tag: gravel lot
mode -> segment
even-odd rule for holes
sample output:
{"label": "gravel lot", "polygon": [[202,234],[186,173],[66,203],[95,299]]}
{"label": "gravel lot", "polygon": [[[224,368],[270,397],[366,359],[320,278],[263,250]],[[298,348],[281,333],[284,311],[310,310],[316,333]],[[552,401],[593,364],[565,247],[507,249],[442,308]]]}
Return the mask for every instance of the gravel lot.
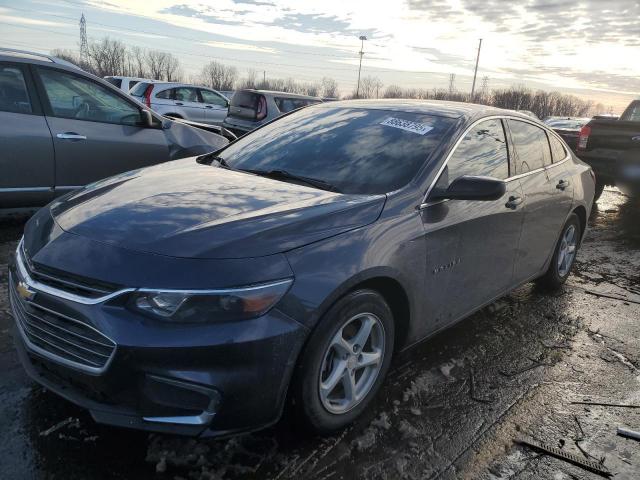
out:
{"label": "gravel lot", "polygon": [[448,478],[590,479],[600,477],[568,463],[512,443],[514,438],[528,435],[584,458],[590,455],[621,479],[640,478],[640,442],[616,436],[617,425],[640,430],[640,409],[574,404],[583,401],[640,405],[640,206],[615,190],[605,191],[591,218],[589,235],[578,257],[578,271],[561,292],[549,296],[528,284],[396,360],[381,396],[366,417],[336,437],[316,438],[300,435],[287,418],[270,430],[228,440],[194,440],[111,428],[95,424],[84,411],[33,384],[22,371],[13,349],[6,285],[6,264],[21,234],[23,219],[11,219],[0,224],[0,408],[0,461],[4,478],[62,478],[257,479]]}

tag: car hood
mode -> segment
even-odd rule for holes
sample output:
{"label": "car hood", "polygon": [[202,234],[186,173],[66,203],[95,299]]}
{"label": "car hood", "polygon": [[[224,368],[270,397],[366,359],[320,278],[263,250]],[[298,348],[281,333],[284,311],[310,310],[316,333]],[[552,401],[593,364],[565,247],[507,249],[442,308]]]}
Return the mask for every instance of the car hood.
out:
{"label": "car hood", "polygon": [[343,195],[198,163],[193,157],[126,173],[90,185],[51,204],[50,212],[59,227],[67,232],[124,248],[175,257],[200,258],[245,258],[275,254],[295,248],[372,223],[378,218],[386,200],[385,195]]}

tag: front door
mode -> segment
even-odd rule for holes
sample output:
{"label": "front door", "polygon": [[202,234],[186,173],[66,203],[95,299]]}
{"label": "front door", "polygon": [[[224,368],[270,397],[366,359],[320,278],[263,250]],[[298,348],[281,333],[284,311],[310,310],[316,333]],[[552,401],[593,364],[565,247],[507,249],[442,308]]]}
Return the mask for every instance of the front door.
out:
{"label": "front door", "polygon": [[174,89],[174,105],[180,109],[176,111],[184,115],[184,119],[204,123],[206,120],[205,108],[203,103],[199,101],[198,89],[191,87],[178,87]]}
{"label": "front door", "polygon": [[221,125],[227,114],[228,106],[228,101],[218,93],[208,90],[200,89],[200,95],[205,107],[206,123],[218,125]]}
{"label": "front door", "polygon": [[468,132],[453,153],[435,186],[434,190],[447,188],[453,180],[463,175],[487,176],[507,180],[507,192],[497,201],[469,201],[453,200],[436,202],[423,208],[422,217],[425,229],[427,254],[425,294],[430,308],[436,320],[437,329],[466,315],[504,293],[513,286],[513,271],[515,255],[521,231],[523,215],[522,208],[524,200],[520,182],[516,179],[510,180],[509,156],[504,128],[501,119],[490,119],[477,124]]}
{"label": "front door", "polygon": [[46,117],[52,134],[56,160],[55,177],[56,192],[60,193],[116,174],[169,160],[169,150],[166,138],[161,129],[143,126],[139,107],[120,94],[84,76],[52,68],[38,67],[37,71],[43,95],[47,100],[45,104]]}

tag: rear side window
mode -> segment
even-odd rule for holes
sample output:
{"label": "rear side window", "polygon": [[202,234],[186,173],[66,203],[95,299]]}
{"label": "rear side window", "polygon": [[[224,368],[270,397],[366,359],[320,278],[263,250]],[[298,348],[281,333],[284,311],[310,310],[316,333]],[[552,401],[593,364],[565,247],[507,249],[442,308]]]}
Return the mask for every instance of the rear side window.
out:
{"label": "rear side window", "polygon": [[553,164],[562,161],[567,156],[567,152],[561,142],[553,135],[549,134],[549,140],[551,148]]}
{"label": "rear side window", "polygon": [[304,107],[316,102],[308,99],[290,98],[283,98],[275,97],[274,100],[277,106],[279,111],[283,113],[287,113],[293,110]]}
{"label": "rear side window", "polygon": [[500,119],[492,119],[480,123],[467,133],[454,152],[436,185],[437,189],[445,189],[456,179],[464,175],[477,176],[487,176],[503,180],[509,178],[509,159],[504,130]]}
{"label": "rear side window", "polygon": [[551,154],[548,140],[544,130],[532,124],[526,122],[509,119],[509,124],[514,148],[517,156],[516,167],[516,174],[526,173],[541,168],[547,165],[551,164]]}
{"label": "rear side window", "polygon": [[118,88],[121,88],[122,84],[122,79],[110,77],[106,77],[105,80]]}
{"label": "rear side window", "polygon": [[198,98],[197,91],[195,88],[184,87],[174,88],[174,100],[178,101],[187,102],[198,102]]}
{"label": "rear side window", "polygon": [[165,99],[172,99],[173,95],[174,89],[167,89],[157,93],[155,96],[156,98]]}
{"label": "rear side window", "polygon": [[14,66],[4,65],[0,65],[0,111],[16,113],[31,113],[33,112],[27,89],[23,72],[20,68]]}
{"label": "rear side window", "polygon": [[625,111],[620,119],[620,120],[625,121],[640,122],[640,102],[633,102]]}
{"label": "rear side window", "polygon": [[151,84],[147,82],[138,82],[134,87],[130,89],[129,93],[134,96],[143,96],[147,87],[147,86]]}

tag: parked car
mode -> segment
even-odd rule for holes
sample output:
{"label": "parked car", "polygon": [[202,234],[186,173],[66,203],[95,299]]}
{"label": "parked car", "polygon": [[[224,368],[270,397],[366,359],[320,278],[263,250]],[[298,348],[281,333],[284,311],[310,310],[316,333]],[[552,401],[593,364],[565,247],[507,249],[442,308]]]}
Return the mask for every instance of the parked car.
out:
{"label": "parked car", "polygon": [[9,287],[18,353],[27,373],[48,389],[88,409],[99,423],[188,435],[226,435],[262,428],[277,421],[289,397],[302,425],[323,433],[339,430],[363,413],[381,386],[393,355],[453,324],[521,284],[534,280],[548,288],[558,288],[569,277],[586,228],[595,187],[591,169],[574,156],[558,134],[521,114],[478,105],[430,101],[350,101],[313,105],[282,117],[211,154],[185,159],[115,176],[60,199],[31,218],[10,267]]}
{"label": "parked car", "polygon": [[0,177],[0,210],[41,206],[58,196],[92,182],[125,171],[215,150],[229,142],[223,137],[168,120],[156,115],[112,85],[60,59],[34,53],[0,49]]}
{"label": "parked car", "polygon": [[577,155],[594,169],[597,181],[595,200],[599,198],[606,185],[617,186],[626,193],[633,196],[640,196],[640,99],[631,102],[619,119],[611,118],[594,118],[581,129],[577,147]]}
{"label": "parked car", "polygon": [[255,129],[288,112],[310,105],[322,102],[321,98],[282,92],[246,89],[237,91],[232,98],[228,110],[228,114],[224,120],[223,126],[239,136]]}
{"label": "parked car", "polygon": [[591,118],[573,117],[552,117],[548,119],[545,119],[544,123],[549,127],[559,134],[571,149],[571,150],[575,152],[577,147],[577,143],[581,128],[591,120]]}
{"label": "parked car", "polygon": [[104,79],[113,85],[120,89],[126,93],[129,93],[130,89],[140,82],[151,83],[155,80],[136,77],[118,76],[105,76]]}
{"label": "parked car", "polygon": [[129,93],[156,112],[167,117],[178,118],[202,123],[220,125],[226,116],[229,103],[228,99],[218,92],[208,88],[186,84],[157,82],[153,83],[144,83],[140,82]]}

